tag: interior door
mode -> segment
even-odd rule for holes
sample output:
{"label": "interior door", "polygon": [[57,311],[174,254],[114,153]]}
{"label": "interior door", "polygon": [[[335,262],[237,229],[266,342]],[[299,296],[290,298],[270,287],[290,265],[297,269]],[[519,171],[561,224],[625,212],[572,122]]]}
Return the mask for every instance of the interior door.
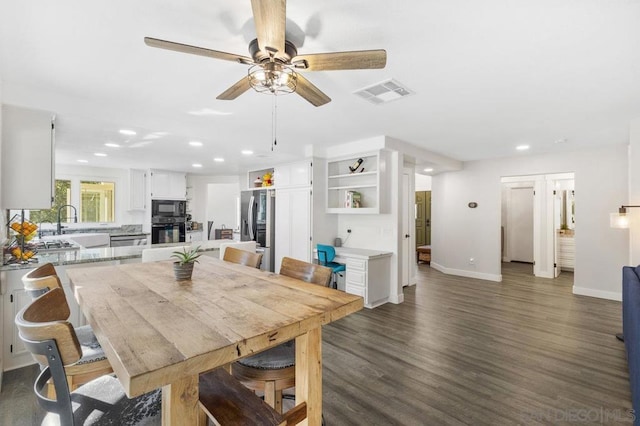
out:
{"label": "interior door", "polygon": [[431,245],[431,240],[430,242],[431,236],[431,191],[425,191],[425,245]]}
{"label": "interior door", "polygon": [[415,194],[415,202],[416,216],[415,220],[416,238],[416,247],[428,244],[426,242],[426,196],[425,198],[426,191],[417,191]]}
{"label": "interior door", "polygon": [[411,198],[409,191],[409,175],[403,172],[402,181],[402,198],[401,202],[402,210],[402,261],[402,286],[404,287],[409,285],[410,270],[410,262],[415,262],[414,248],[410,245],[410,222],[411,212],[409,207]]}

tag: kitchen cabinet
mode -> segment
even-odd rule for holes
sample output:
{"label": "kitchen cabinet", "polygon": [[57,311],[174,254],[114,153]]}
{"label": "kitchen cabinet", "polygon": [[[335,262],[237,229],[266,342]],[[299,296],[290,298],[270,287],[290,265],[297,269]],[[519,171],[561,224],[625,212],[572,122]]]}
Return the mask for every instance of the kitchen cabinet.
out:
{"label": "kitchen cabinet", "polygon": [[[327,160],[327,213],[374,214],[389,213],[388,182],[389,177],[387,171],[390,164],[390,154],[386,151]],[[356,193],[358,198],[357,208],[347,206],[348,193]],[[356,166],[354,172],[349,168]]]}
{"label": "kitchen cabinet", "polygon": [[55,178],[54,121],[52,113],[7,105],[2,105],[2,114],[1,193],[2,197],[1,204],[3,208],[12,209],[51,209],[55,192]]}
{"label": "kitchen cabinet", "polygon": [[276,184],[277,188],[284,188],[307,187],[312,184],[311,177],[311,169],[312,163],[308,160],[277,166],[274,169],[274,181]]}
{"label": "kitchen cabinet", "polygon": [[275,271],[279,271],[282,258],[286,256],[301,260],[309,263],[311,259],[311,188],[307,187],[305,188],[281,189],[276,190],[275,235]]}
{"label": "kitchen cabinet", "polygon": [[335,262],[346,264],[345,281],[345,292],[357,295],[364,297],[364,306],[368,308],[373,308],[382,304],[388,302],[390,294],[390,278],[389,274],[390,268],[391,252],[386,252],[373,250],[343,247],[336,248],[336,253]]}
{"label": "kitchen cabinet", "polygon": [[146,178],[147,174],[145,170],[129,169],[129,210],[132,211],[140,210],[144,211],[146,208],[146,201],[147,197],[146,190]]}
{"label": "kitchen cabinet", "polygon": [[151,199],[158,199],[181,200],[186,200],[187,189],[186,178],[186,173],[158,170],[151,170],[150,173]]}

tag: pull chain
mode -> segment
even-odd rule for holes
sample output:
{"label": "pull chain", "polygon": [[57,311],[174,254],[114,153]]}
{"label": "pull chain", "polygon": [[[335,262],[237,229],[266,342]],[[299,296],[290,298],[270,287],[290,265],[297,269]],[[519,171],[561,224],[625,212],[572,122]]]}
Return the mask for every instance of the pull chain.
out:
{"label": "pull chain", "polygon": [[271,151],[275,150],[274,149],[274,146],[277,146],[277,95],[274,94],[273,99],[272,123],[272,138]]}

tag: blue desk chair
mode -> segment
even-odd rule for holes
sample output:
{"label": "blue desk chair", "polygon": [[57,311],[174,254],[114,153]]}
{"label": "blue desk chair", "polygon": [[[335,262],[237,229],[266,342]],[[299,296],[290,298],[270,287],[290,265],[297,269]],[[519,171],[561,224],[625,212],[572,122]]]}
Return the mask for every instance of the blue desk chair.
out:
{"label": "blue desk chair", "polygon": [[329,245],[317,244],[317,254],[319,263],[324,266],[331,268],[333,271],[333,283],[332,287],[337,289],[337,274],[338,274],[343,275],[339,273],[346,271],[346,265],[338,263],[333,261],[335,257],[335,248]]}

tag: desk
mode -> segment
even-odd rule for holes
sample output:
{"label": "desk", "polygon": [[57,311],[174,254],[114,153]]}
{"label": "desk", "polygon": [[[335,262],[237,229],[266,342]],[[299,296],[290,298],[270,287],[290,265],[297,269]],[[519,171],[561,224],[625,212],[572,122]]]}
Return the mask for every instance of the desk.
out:
{"label": "desk", "polygon": [[366,308],[372,308],[388,302],[390,293],[390,260],[393,253],[384,251],[345,247],[335,247],[336,253],[335,262],[346,264],[345,291],[348,293],[358,295],[364,297],[364,303]]}
{"label": "desk", "polygon": [[163,425],[204,425],[207,421],[198,406],[198,380],[199,374],[295,338],[296,342],[296,401],[307,401],[309,425],[321,425],[322,399],[321,326],[362,309],[363,298],[290,278],[202,256],[191,281],[175,282],[171,261],[75,269],[67,271],[71,286],[82,310],[93,329],[128,396],[133,397],[161,387],[163,391],[162,404]]}

